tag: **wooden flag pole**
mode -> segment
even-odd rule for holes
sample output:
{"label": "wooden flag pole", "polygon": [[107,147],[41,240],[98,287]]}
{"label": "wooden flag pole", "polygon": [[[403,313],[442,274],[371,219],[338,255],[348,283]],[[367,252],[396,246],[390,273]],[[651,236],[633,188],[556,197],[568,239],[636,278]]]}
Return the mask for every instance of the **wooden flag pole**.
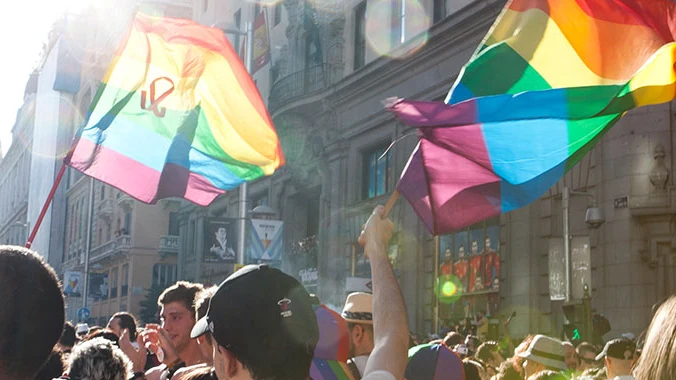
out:
{"label": "wooden flag pole", "polygon": [[384,211],[383,218],[387,218],[391,210],[398,199],[400,194],[398,190],[395,189],[390,196],[386,203],[384,207]]}
{"label": "wooden flag pole", "polygon": [[56,191],[62,179],[66,169],[66,164],[64,160],[58,173],[54,183],[51,189],[40,213],[34,225],[33,225],[31,233],[26,243],[25,247],[30,248],[35,238],[41,224],[52,201]]}

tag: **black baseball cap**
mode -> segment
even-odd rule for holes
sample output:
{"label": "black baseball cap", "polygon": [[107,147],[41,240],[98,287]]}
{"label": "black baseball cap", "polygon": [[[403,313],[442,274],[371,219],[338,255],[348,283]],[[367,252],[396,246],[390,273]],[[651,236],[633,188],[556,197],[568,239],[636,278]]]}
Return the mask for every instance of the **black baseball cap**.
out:
{"label": "black baseball cap", "polygon": [[635,343],[625,338],[618,338],[607,342],[602,352],[595,358],[597,361],[602,359],[607,356],[613,358],[624,360],[633,360],[636,349]]}
{"label": "black baseball cap", "polygon": [[311,358],[319,337],[318,325],[312,305],[312,298],[297,280],[277,269],[262,265],[247,265],[234,273],[221,283],[210,301],[206,315],[197,322],[191,332],[191,337],[196,338],[210,331],[217,343],[237,355],[249,355],[255,352],[265,351],[274,354],[274,341],[280,339],[291,339],[296,343],[307,349]]}

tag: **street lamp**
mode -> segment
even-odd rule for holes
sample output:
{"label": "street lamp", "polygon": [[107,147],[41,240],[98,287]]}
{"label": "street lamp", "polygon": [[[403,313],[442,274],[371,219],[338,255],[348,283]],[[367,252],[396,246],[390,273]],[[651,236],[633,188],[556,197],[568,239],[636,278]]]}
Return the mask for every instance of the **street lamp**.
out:
{"label": "street lamp", "polygon": [[593,194],[585,192],[573,191],[564,185],[562,197],[563,219],[563,239],[564,253],[565,275],[566,288],[565,301],[570,303],[572,292],[571,268],[570,225],[570,208],[569,210],[570,197],[574,195],[582,195],[592,198],[593,205],[587,208],[585,222],[590,229],[598,229],[605,221],[605,217],[602,209],[596,206],[596,201]]}
{"label": "street lamp", "polygon": [[[237,252],[237,260],[239,264],[244,264],[246,233],[247,207],[247,191],[248,189],[247,182],[243,182],[240,186],[239,199],[239,234]],[[243,32],[239,30],[236,26],[230,23],[220,22],[212,25],[212,27],[220,29],[225,34],[242,35],[246,36],[246,44],[245,67],[248,73],[251,75],[253,58],[253,30],[252,23],[248,22],[245,23],[245,31]]]}

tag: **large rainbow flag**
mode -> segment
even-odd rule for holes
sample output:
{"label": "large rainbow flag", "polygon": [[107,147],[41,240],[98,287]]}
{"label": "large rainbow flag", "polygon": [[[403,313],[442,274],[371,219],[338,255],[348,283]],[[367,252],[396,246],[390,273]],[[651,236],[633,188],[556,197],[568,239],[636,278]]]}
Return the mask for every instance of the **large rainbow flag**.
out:
{"label": "large rainbow flag", "polygon": [[626,111],[636,107],[670,101],[675,97],[676,29],[676,2],[668,0],[511,0],[507,5],[480,46],[465,66],[444,103],[422,102],[402,100],[392,105],[391,110],[406,123],[419,128],[421,140],[411,157],[397,188],[407,198],[432,234],[441,234],[462,228],[487,218],[525,206],[538,198],[562,177]]}
{"label": "large rainbow flag", "polygon": [[208,205],[218,195],[243,183],[272,173],[285,162],[273,124],[256,86],[221,30],[206,27],[189,20],[153,17],[137,13],[128,37],[118,50],[93,101],[87,123],[79,134],[67,163],[86,174],[116,187],[141,201],[151,203],[165,197],[182,197],[200,205]]}

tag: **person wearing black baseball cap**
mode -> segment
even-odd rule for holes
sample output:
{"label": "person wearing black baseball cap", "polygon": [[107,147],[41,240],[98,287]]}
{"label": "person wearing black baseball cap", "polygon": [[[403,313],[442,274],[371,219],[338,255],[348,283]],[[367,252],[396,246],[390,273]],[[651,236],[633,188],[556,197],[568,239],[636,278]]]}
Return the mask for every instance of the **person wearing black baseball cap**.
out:
{"label": "person wearing black baseball cap", "polygon": [[[319,330],[313,307],[313,300],[296,279],[276,269],[263,265],[249,265],[234,273],[223,282],[211,299],[206,315],[197,322],[191,333],[193,339],[209,332],[214,346],[213,355],[215,372],[219,380],[235,379],[308,380],[315,347],[319,339]],[[359,240],[370,260],[374,289],[374,330],[376,347],[369,360],[362,380],[393,380],[403,378],[408,348],[408,330],[407,315],[400,289],[388,258],[386,248],[392,235],[393,223],[383,216],[384,210],[380,205],[367,222]]]}
{"label": "person wearing black baseball cap", "polygon": [[603,350],[596,358],[597,361],[605,359],[606,370],[608,379],[617,380],[633,380],[634,378],[631,373],[636,347],[635,343],[625,338],[619,338],[607,342]]}

